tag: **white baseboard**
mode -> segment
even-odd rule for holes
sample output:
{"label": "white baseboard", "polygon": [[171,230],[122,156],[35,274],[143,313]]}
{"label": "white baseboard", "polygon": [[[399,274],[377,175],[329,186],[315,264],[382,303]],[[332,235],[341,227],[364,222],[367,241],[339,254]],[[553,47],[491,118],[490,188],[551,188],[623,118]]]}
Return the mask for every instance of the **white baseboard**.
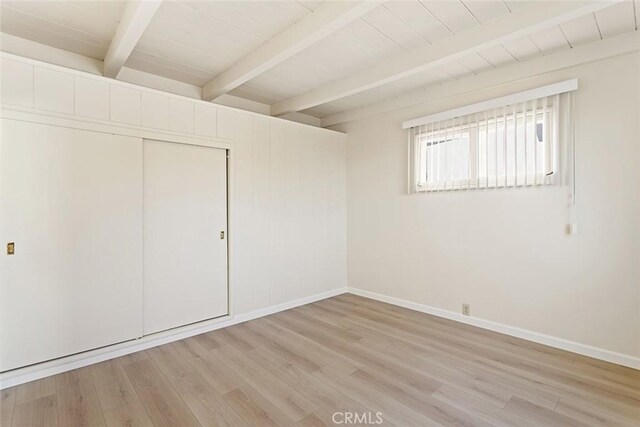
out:
{"label": "white baseboard", "polygon": [[611,351],[559,338],[519,328],[491,321],[462,315],[458,313],[385,295],[380,294],[348,286],[347,292],[353,294],[440,317],[456,321],[538,343],[620,365],[640,370],[640,358]]}
{"label": "white baseboard", "polygon": [[337,288],[332,290],[291,301],[281,304],[234,316],[226,316],[154,334],[137,339],[77,354],[6,372],[0,374],[0,389],[6,388],[54,375],[111,359],[158,346],[222,328],[234,325],[296,307],[345,293],[347,288]]}

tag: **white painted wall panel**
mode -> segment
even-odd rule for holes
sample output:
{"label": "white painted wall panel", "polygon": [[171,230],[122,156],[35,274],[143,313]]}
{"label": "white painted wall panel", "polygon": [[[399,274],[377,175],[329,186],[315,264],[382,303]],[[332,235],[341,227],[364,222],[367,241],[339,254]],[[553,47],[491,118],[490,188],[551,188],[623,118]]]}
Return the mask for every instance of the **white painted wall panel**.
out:
{"label": "white painted wall panel", "polygon": [[270,202],[269,198],[270,180],[270,147],[269,118],[254,115],[251,141],[252,145],[252,209],[251,224],[245,224],[251,228],[253,252],[258,255],[253,257],[252,268],[252,305],[254,309],[270,305],[271,283],[270,268],[273,255],[271,251],[270,230]]}
{"label": "white painted wall panel", "polygon": [[168,97],[156,93],[146,92],[143,91],[141,95],[141,125],[144,127],[156,129],[167,130],[169,126],[169,101]]}
{"label": "white painted wall panel", "polygon": [[[328,158],[329,169],[328,196],[329,203],[328,212],[328,233],[329,239],[328,244],[329,252],[329,256],[327,268],[330,273],[326,280],[331,282],[347,276],[347,248],[346,241],[341,237],[347,234],[347,224],[345,220],[347,213],[347,190],[345,185],[347,173],[346,146],[342,141],[325,137],[329,149]],[[340,286],[339,282],[336,286]]]}
{"label": "white painted wall panel", "polygon": [[110,120],[116,122],[137,125],[141,125],[141,91],[136,89],[115,84],[110,84]]}
{"label": "white painted wall panel", "polygon": [[[82,76],[70,71],[68,75],[109,85],[109,112],[111,121],[160,131],[167,130],[170,122],[169,99],[193,103],[193,129],[187,131],[198,136],[218,137],[231,143],[233,168],[231,187],[232,191],[234,228],[229,231],[232,244],[230,279],[233,314],[241,314],[267,307],[278,302],[285,302],[346,286],[345,260],[346,236],[346,214],[334,200],[333,193],[346,193],[345,135],[308,126],[183,98],[95,76]],[[33,97],[33,80],[27,72],[34,67],[32,60],[15,60],[9,66],[3,57],[3,105],[10,107],[9,100],[30,107],[29,98]],[[75,99],[86,103],[96,92],[97,85],[76,85]],[[316,152],[325,144],[336,146],[316,158]],[[323,225],[320,233],[313,232],[316,215]],[[319,175],[325,173],[334,174],[338,170],[336,183]],[[5,86],[20,89],[19,94],[10,95]],[[70,114],[69,118],[85,119],[80,114],[81,108],[77,108],[76,115]],[[55,68],[37,62],[35,68]],[[67,87],[70,97],[74,97],[73,88]],[[332,190],[333,185],[342,187],[340,191]]]}
{"label": "white painted wall panel", "polygon": [[241,113],[221,108],[217,110],[217,134],[218,138],[234,140],[237,136],[238,129],[237,128],[237,115]]}
{"label": "white painted wall panel", "polygon": [[187,134],[193,134],[194,126],[194,106],[193,102],[185,100],[170,98],[169,101],[169,130]]}
{"label": "white painted wall panel", "polygon": [[278,121],[270,122],[269,166],[270,170],[269,177],[269,226],[271,247],[270,278],[271,287],[270,298],[271,304],[280,304],[286,301],[286,272],[288,263],[285,250],[286,244],[285,236],[286,232],[286,149],[285,131],[286,123]]}
{"label": "white painted wall panel", "polygon": [[306,247],[303,243],[304,227],[302,215],[303,211],[303,201],[305,197],[305,189],[302,184],[302,175],[307,172],[302,170],[301,163],[303,148],[301,140],[301,130],[299,126],[288,125],[285,129],[286,150],[284,167],[286,172],[285,183],[286,202],[285,207],[285,220],[286,228],[284,233],[281,237],[285,243],[285,255],[288,266],[285,270],[286,295],[289,300],[300,298],[303,294],[302,285],[303,268],[302,263]]}
{"label": "white painted wall panel", "polygon": [[75,114],[79,116],[93,118],[103,120],[109,120],[109,84],[101,81],[75,76],[75,89],[74,93],[75,99]]}
{"label": "white painted wall panel", "polygon": [[34,69],[33,65],[9,59],[2,58],[1,63],[0,98],[3,103],[32,108],[33,106],[33,77]]}
{"label": "white painted wall panel", "polygon": [[[315,236],[314,227],[314,203],[315,193],[317,186],[317,177],[314,176],[315,148],[314,135],[312,131],[308,129],[303,129],[301,133],[299,142],[301,146],[300,168],[301,170],[301,181],[303,192],[301,195],[301,210],[300,215],[301,227],[300,240],[297,242],[301,244],[302,256],[300,261],[301,271],[301,291],[303,295],[313,294],[314,267],[315,248],[317,243],[313,240]],[[311,244],[306,244],[309,242],[314,242]]]}
{"label": "white painted wall panel", "polygon": [[315,182],[314,189],[314,199],[313,238],[315,243],[314,266],[312,286],[312,292],[315,293],[321,292],[324,284],[330,281],[329,262],[330,255],[329,244],[329,221],[328,223],[329,199],[330,149],[329,142],[325,139],[325,135],[320,132],[315,132],[314,139],[314,178]]}
{"label": "white painted wall panel", "polygon": [[232,300],[235,314],[256,310],[280,303],[346,286],[346,197],[346,172],[344,136],[329,133],[319,129],[270,119],[238,112],[238,137],[234,144],[234,217],[233,256],[234,268],[231,272],[234,285]]}
{"label": "white painted wall panel", "polygon": [[60,71],[36,67],[34,71],[34,107],[38,109],[63,113],[74,114],[74,79],[72,75]]}
{"label": "white painted wall panel", "polygon": [[194,134],[209,137],[217,137],[217,110],[215,107],[201,104],[195,104],[194,109]]}
{"label": "white painted wall panel", "polygon": [[245,113],[238,113],[238,134],[233,146],[232,155],[234,170],[234,186],[233,190],[234,200],[233,208],[234,214],[234,227],[230,236],[233,252],[231,253],[232,267],[230,272],[232,285],[231,292],[234,313],[246,313],[251,311],[253,306],[252,288],[252,275],[253,259],[256,253],[255,248],[251,243],[253,234],[252,221],[253,195],[253,159],[252,152],[253,116]]}

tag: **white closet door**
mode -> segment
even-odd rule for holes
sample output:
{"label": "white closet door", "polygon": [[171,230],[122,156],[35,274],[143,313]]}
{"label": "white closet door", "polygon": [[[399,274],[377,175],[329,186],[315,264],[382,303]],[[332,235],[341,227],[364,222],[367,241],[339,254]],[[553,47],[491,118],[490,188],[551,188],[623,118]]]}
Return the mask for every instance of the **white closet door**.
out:
{"label": "white closet door", "polygon": [[228,314],[227,279],[227,189],[226,150],[174,143],[144,140],[144,333],[148,334]]}
{"label": "white closet door", "polygon": [[[0,238],[2,244],[0,259],[0,370],[7,370],[139,337],[142,333],[142,139],[2,119],[2,138],[0,144]],[[15,254],[7,255],[7,242],[15,242]]]}

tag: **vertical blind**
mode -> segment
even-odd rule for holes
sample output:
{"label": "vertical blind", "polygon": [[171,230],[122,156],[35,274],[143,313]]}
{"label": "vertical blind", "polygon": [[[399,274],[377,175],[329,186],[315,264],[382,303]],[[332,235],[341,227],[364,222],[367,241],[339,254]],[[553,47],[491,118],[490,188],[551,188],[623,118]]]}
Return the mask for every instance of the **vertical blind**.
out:
{"label": "vertical blind", "polygon": [[[516,103],[510,98],[511,103],[463,115],[456,115],[460,111],[454,111],[447,115],[442,113],[411,121],[408,131],[409,191],[413,193],[440,191],[534,186],[554,184],[572,185],[573,167],[573,141],[571,115],[571,91],[521,101]],[[529,91],[528,98],[535,92]],[[488,105],[482,102],[478,107]]]}

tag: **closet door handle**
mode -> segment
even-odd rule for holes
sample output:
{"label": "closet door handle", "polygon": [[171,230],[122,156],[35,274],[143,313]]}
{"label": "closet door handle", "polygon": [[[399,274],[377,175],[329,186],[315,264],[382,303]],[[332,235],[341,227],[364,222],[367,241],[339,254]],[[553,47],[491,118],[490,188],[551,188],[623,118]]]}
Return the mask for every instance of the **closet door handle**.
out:
{"label": "closet door handle", "polygon": [[7,244],[7,255],[14,255],[15,251],[15,244],[14,242],[10,242],[8,243]]}
{"label": "closet door handle", "polygon": [[224,240],[225,236],[225,232],[223,231],[221,231],[220,234],[220,239],[223,240]]}

